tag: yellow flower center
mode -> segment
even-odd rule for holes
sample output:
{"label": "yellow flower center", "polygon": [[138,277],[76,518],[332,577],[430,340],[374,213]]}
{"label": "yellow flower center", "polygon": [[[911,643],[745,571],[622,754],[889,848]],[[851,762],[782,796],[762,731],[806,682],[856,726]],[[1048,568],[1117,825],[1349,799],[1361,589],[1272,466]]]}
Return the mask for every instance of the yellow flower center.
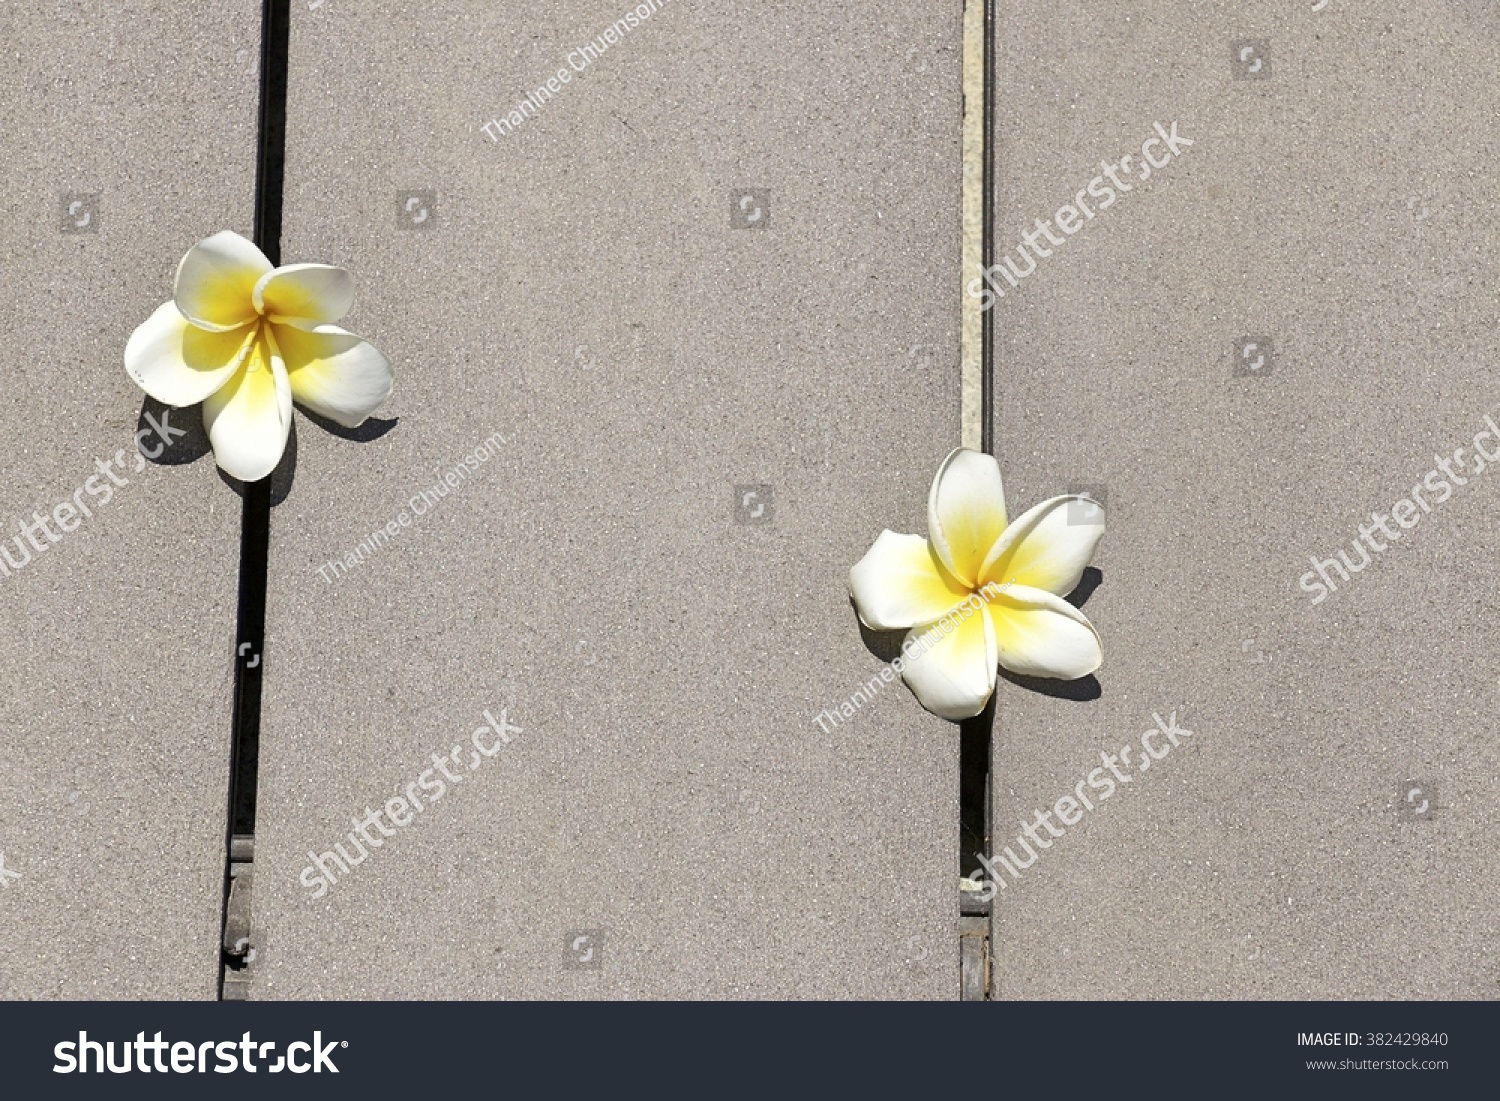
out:
{"label": "yellow flower center", "polygon": [[254,330],[250,338],[251,344],[246,359],[246,368],[247,374],[252,374],[257,371],[266,369],[267,361],[264,328],[264,320],[254,323]]}

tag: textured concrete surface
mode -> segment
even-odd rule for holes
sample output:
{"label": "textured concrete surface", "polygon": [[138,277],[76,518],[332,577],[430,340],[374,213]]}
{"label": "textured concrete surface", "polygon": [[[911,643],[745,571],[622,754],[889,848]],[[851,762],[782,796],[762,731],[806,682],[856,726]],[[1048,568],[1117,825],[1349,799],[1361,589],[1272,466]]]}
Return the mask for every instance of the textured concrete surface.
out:
{"label": "textured concrete surface", "polygon": [[[299,418],[295,480],[274,514],[254,907],[262,951],[252,997],[955,997],[959,980],[952,850],[958,825],[956,729],[927,715],[898,684],[826,734],[815,722],[881,668],[860,640],[845,575],[883,527],[923,532],[927,481],[957,437],[961,5],[858,4],[815,12],[785,3],[732,11],[665,5],[497,142],[482,132],[628,10],[628,4],[434,6],[342,0],[311,11],[294,4],[283,259],[346,264],[360,293],[348,325],[391,356],[398,380],[378,438],[340,439]],[[301,882],[310,855],[350,844],[351,820],[423,779],[429,793],[419,818],[393,831],[322,898]],[[522,730],[497,750],[437,795],[432,755],[468,743],[486,710]],[[408,503],[497,432],[505,443],[419,518]],[[331,582],[317,572],[394,519],[399,535]],[[742,486],[772,488],[744,505]]]}
{"label": "textured concrete surface", "polygon": [[[1496,69],[1500,20],[1491,4],[1206,4],[1000,3],[998,251],[1123,154],[1174,118],[1194,146],[1080,230],[998,304],[996,441],[1014,508],[1078,485],[1106,487],[1109,529],[1098,561],[1104,580],[1084,606],[1105,640],[1098,699],[1073,701],[1002,684],[996,740],[995,832],[1000,846],[1119,749],[1174,710],[1192,737],[1095,807],[1000,894],[994,923],[997,995],[1010,998],[1492,998],[1500,995],[1495,714],[1497,473],[1473,473],[1473,437],[1500,411],[1496,379]],[[1364,568],[1315,606],[1300,578],[1351,541],[1461,446],[1471,480],[1402,515],[1418,518]],[[1233,75],[1240,39],[1268,42],[1270,66],[1238,80]],[[1263,346],[1247,360],[1236,353],[1247,336]]]}
{"label": "textured concrete surface", "polygon": [[[201,426],[150,466],[134,452],[143,396],[125,374],[121,356],[128,336],[170,293],[176,265],[191,243],[223,227],[250,233],[253,198],[259,3],[235,2],[203,10],[144,4],[0,4],[0,326],[1,428],[6,439],[0,541],[20,567],[0,576],[0,998],[213,998],[216,984],[240,504],[203,451]],[[38,551],[20,531],[37,511],[58,538],[33,525]],[[199,422],[170,416],[173,429]]]}

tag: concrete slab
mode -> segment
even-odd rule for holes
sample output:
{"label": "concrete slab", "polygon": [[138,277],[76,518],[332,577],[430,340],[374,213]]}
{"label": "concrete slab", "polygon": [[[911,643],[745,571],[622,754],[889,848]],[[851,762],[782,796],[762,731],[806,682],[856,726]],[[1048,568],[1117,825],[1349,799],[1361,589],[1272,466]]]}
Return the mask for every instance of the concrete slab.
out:
{"label": "concrete slab", "polygon": [[250,233],[253,209],[260,4],[243,1],[182,10],[144,3],[97,5],[45,2],[0,7],[0,261],[6,292],[0,300],[1,431],[7,439],[0,544],[11,555],[0,575],[0,874],[0,998],[213,998],[217,978],[240,503],[218,476],[195,417],[168,416],[171,427],[196,427],[150,466],[134,449],[143,395],[125,374],[121,357],[130,332],[169,296],[177,262],[193,243],[222,227]]}
{"label": "concrete slab", "polygon": [[[636,10],[629,4],[432,6],[345,0],[293,13],[284,258],[335,261],[354,272],[360,297],[348,324],[391,356],[398,385],[371,440],[340,439],[300,419],[296,477],[273,519],[254,913],[263,945],[251,997],[956,997],[959,971],[952,853],[957,829],[957,734],[895,686],[827,733],[815,721],[881,669],[861,641],[844,583],[882,527],[924,531],[927,481],[959,434],[958,352],[961,4],[861,3],[815,13],[783,3],[734,12],[662,3],[563,83],[571,52]],[[363,859],[320,890],[309,858],[350,843],[351,819],[425,781],[424,807]],[[393,520],[398,532],[343,572],[328,568]],[[508,129],[483,130],[552,78],[558,83]],[[463,481],[431,505],[417,497],[457,468]],[[432,758],[458,746],[460,781],[444,780]],[[521,728],[506,745],[490,732],[470,741],[488,718]]]}
{"label": "concrete slab", "polygon": [[[999,894],[993,931],[999,998],[1492,998],[1500,993],[1500,862],[1493,788],[1500,761],[1489,718],[1496,709],[1495,473],[1475,471],[1473,439],[1500,411],[1495,389],[1496,208],[1497,15],[1479,2],[1413,10],[1399,3],[1114,5],[1007,0],[1000,4],[997,252],[1004,252],[1123,154],[1136,155],[1158,121],[1195,142],[1055,249],[998,304],[996,442],[1014,508],[1078,486],[1107,489],[1108,529],[1098,563],[1104,579],[1084,606],[1105,640],[1097,699],[1067,700],[1002,683],[995,746],[995,845],[1016,847],[1021,824],[1083,784],[1097,804]],[[1172,713],[1193,735],[1104,801],[1088,774]],[[1362,523],[1386,549],[1320,601],[1304,576],[1358,538]],[[1458,447],[1470,465],[1467,485],[1431,472]],[[1425,500],[1400,509],[1406,530],[1388,517],[1416,485]],[[1396,538],[1374,529],[1371,512],[1384,514]]]}

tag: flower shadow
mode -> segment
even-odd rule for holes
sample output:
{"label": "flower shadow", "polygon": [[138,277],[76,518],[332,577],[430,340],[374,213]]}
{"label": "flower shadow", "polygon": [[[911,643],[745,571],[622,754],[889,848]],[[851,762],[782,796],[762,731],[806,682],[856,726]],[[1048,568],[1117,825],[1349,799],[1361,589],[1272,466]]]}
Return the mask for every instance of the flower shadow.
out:
{"label": "flower shadow", "polygon": [[855,614],[861,637],[868,651],[883,663],[888,664],[895,660],[901,653],[901,646],[908,632],[904,630],[875,630],[865,625],[858,617],[857,608],[851,596],[850,605]]}
{"label": "flower shadow", "polygon": [[139,411],[135,439],[137,450],[146,461],[162,466],[189,465],[211,451],[210,440],[202,422],[201,407],[179,408],[168,406],[154,398],[146,395]]}
{"label": "flower shadow", "polygon": [[[286,448],[281,460],[271,475],[271,488],[270,503],[273,508],[284,502],[290,495],[295,476],[298,448],[297,441],[298,437],[297,424],[294,417]],[[226,473],[220,468],[217,472],[222,482],[239,497],[244,498],[246,484]]]}
{"label": "flower shadow", "polygon": [[1102,686],[1094,674],[1075,680],[1060,680],[1051,678],[1022,676],[1000,668],[999,677],[1018,686],[1052,698],[1080,702],[1088,702],[1102,698]]}
{"label": "flower shadow", "polygon": [[1085,569],[1079,584],[1072,593],[1066,597],[1067,601],[1075,607],[1081,609],[1094,592],[1103,582],[1104,578],[1101,570],[1092,566]]}
{"label": "flower shadow", "polygon": [[304,408],[299,408],[299,412],[310,421],[336,437],[355,442],[367,443],[380,438],[392,431],[399,423],[399,418],[384,420],[371,417],[357,427],[352,429]]}
{"label": "flower shadow", "polygon": [[[1094,674],[1074,680],[1061,680],[1050,678],[1022,676],[1001,668],[999,672],[1000,677],[1013,684],[1053,698],[1078,702],[1088,702],[1102,698],[1102,686]],[[1103,572],[1095,567],[1087,567],[1084,572],[1079,584],[1066,598],[1069,604],[1081,609],[1104,580]]]}

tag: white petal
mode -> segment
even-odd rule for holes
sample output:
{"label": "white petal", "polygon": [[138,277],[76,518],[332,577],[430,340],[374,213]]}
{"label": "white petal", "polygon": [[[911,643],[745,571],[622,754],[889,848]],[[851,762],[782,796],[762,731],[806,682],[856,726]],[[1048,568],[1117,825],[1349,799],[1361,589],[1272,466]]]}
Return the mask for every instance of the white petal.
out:
{"label": "white petal", "polygon": [[131,334],[124,353],[125,366],[132,379],[152,397],[170,406],[181,407],[201,402],[227,382],[241,362],[254,330],[252,325],[219,333],[195,327],[183,317],[174,302],[166,302]]}
{"label": "white petal", "polygon": [[268,325],[263,327],[243,366],[224,387],[203,402],[204,423],[218,464],[227,474],[248,483],[262,479],[273,472],[284,453],[292,422],[290,385]]}
{"label": "white petal", "polygon": [[983,561],[1007,525],[1000,467],[993,457],[980,452],[959,448],[950,453],[936,475],[929,496],[929,536],[942,562],[957,578],[971,588],[975,587]]}
{"label": "white petal", "polygon": [[991,552],[981,572],[981,584],[1012,582],[1065,597],[1076,588],[1105,531],[1104,510],[1091,499],[1078,496],[1058,496],[1033,507],[1008,527]]}
{"label": "white petal", "polygon": [[174,298],[179,311],[197,326],[212,330],[225,330],[240,327],[259,318],[253,300],[254,289],[261,276],[272,270],[270,262],[253,243],[230,231],[222,231],[196,244],[181,260],[175,281]]}
{"label": "white petal", "polygon": [[255,308],[273,321],[312,324],[335,322],[347,314],[353,303],[354,291],[352,279],[344,269],[320,264],[298,264],[281,267],[262,276],[253,289],[252,298]]}
{"label": "white petal", "polygon": [[989,595],[988,618],[992,623],[1000,665],[1017,674],[1060,679],[1077,679],[1093,673],[1102,664],[1102,651],[1097,633],[1084,615],[1058,596],[1040,589],[1014,585]]}
{"label": "white petal", "polygon": [[939,563],[927,540],[915,535],[905,535],[885,530],[868,552],[850,571],[849,588],[862,622],[876,630],[904,629],[940,618],[969,596],[969,590],[958,584]]}
{"label": "white petal", "polygon": [[911,631],[903,645],[903,679],[926,709],[944,718],[956,721],[979,714],[993,693],[997,675],[997,650],[994,629],[982,603],[976,600],[974,604],[965,604],[934,624]]}
{"label": "white petal", "polygon": [[393,384],[390,362],[376,348],[355,335],[333,325],[318,325],[310,329],[276,324],[273,328],[287,370],[293,397],[304,407],[349,428],[357,427],[390,395]]}

